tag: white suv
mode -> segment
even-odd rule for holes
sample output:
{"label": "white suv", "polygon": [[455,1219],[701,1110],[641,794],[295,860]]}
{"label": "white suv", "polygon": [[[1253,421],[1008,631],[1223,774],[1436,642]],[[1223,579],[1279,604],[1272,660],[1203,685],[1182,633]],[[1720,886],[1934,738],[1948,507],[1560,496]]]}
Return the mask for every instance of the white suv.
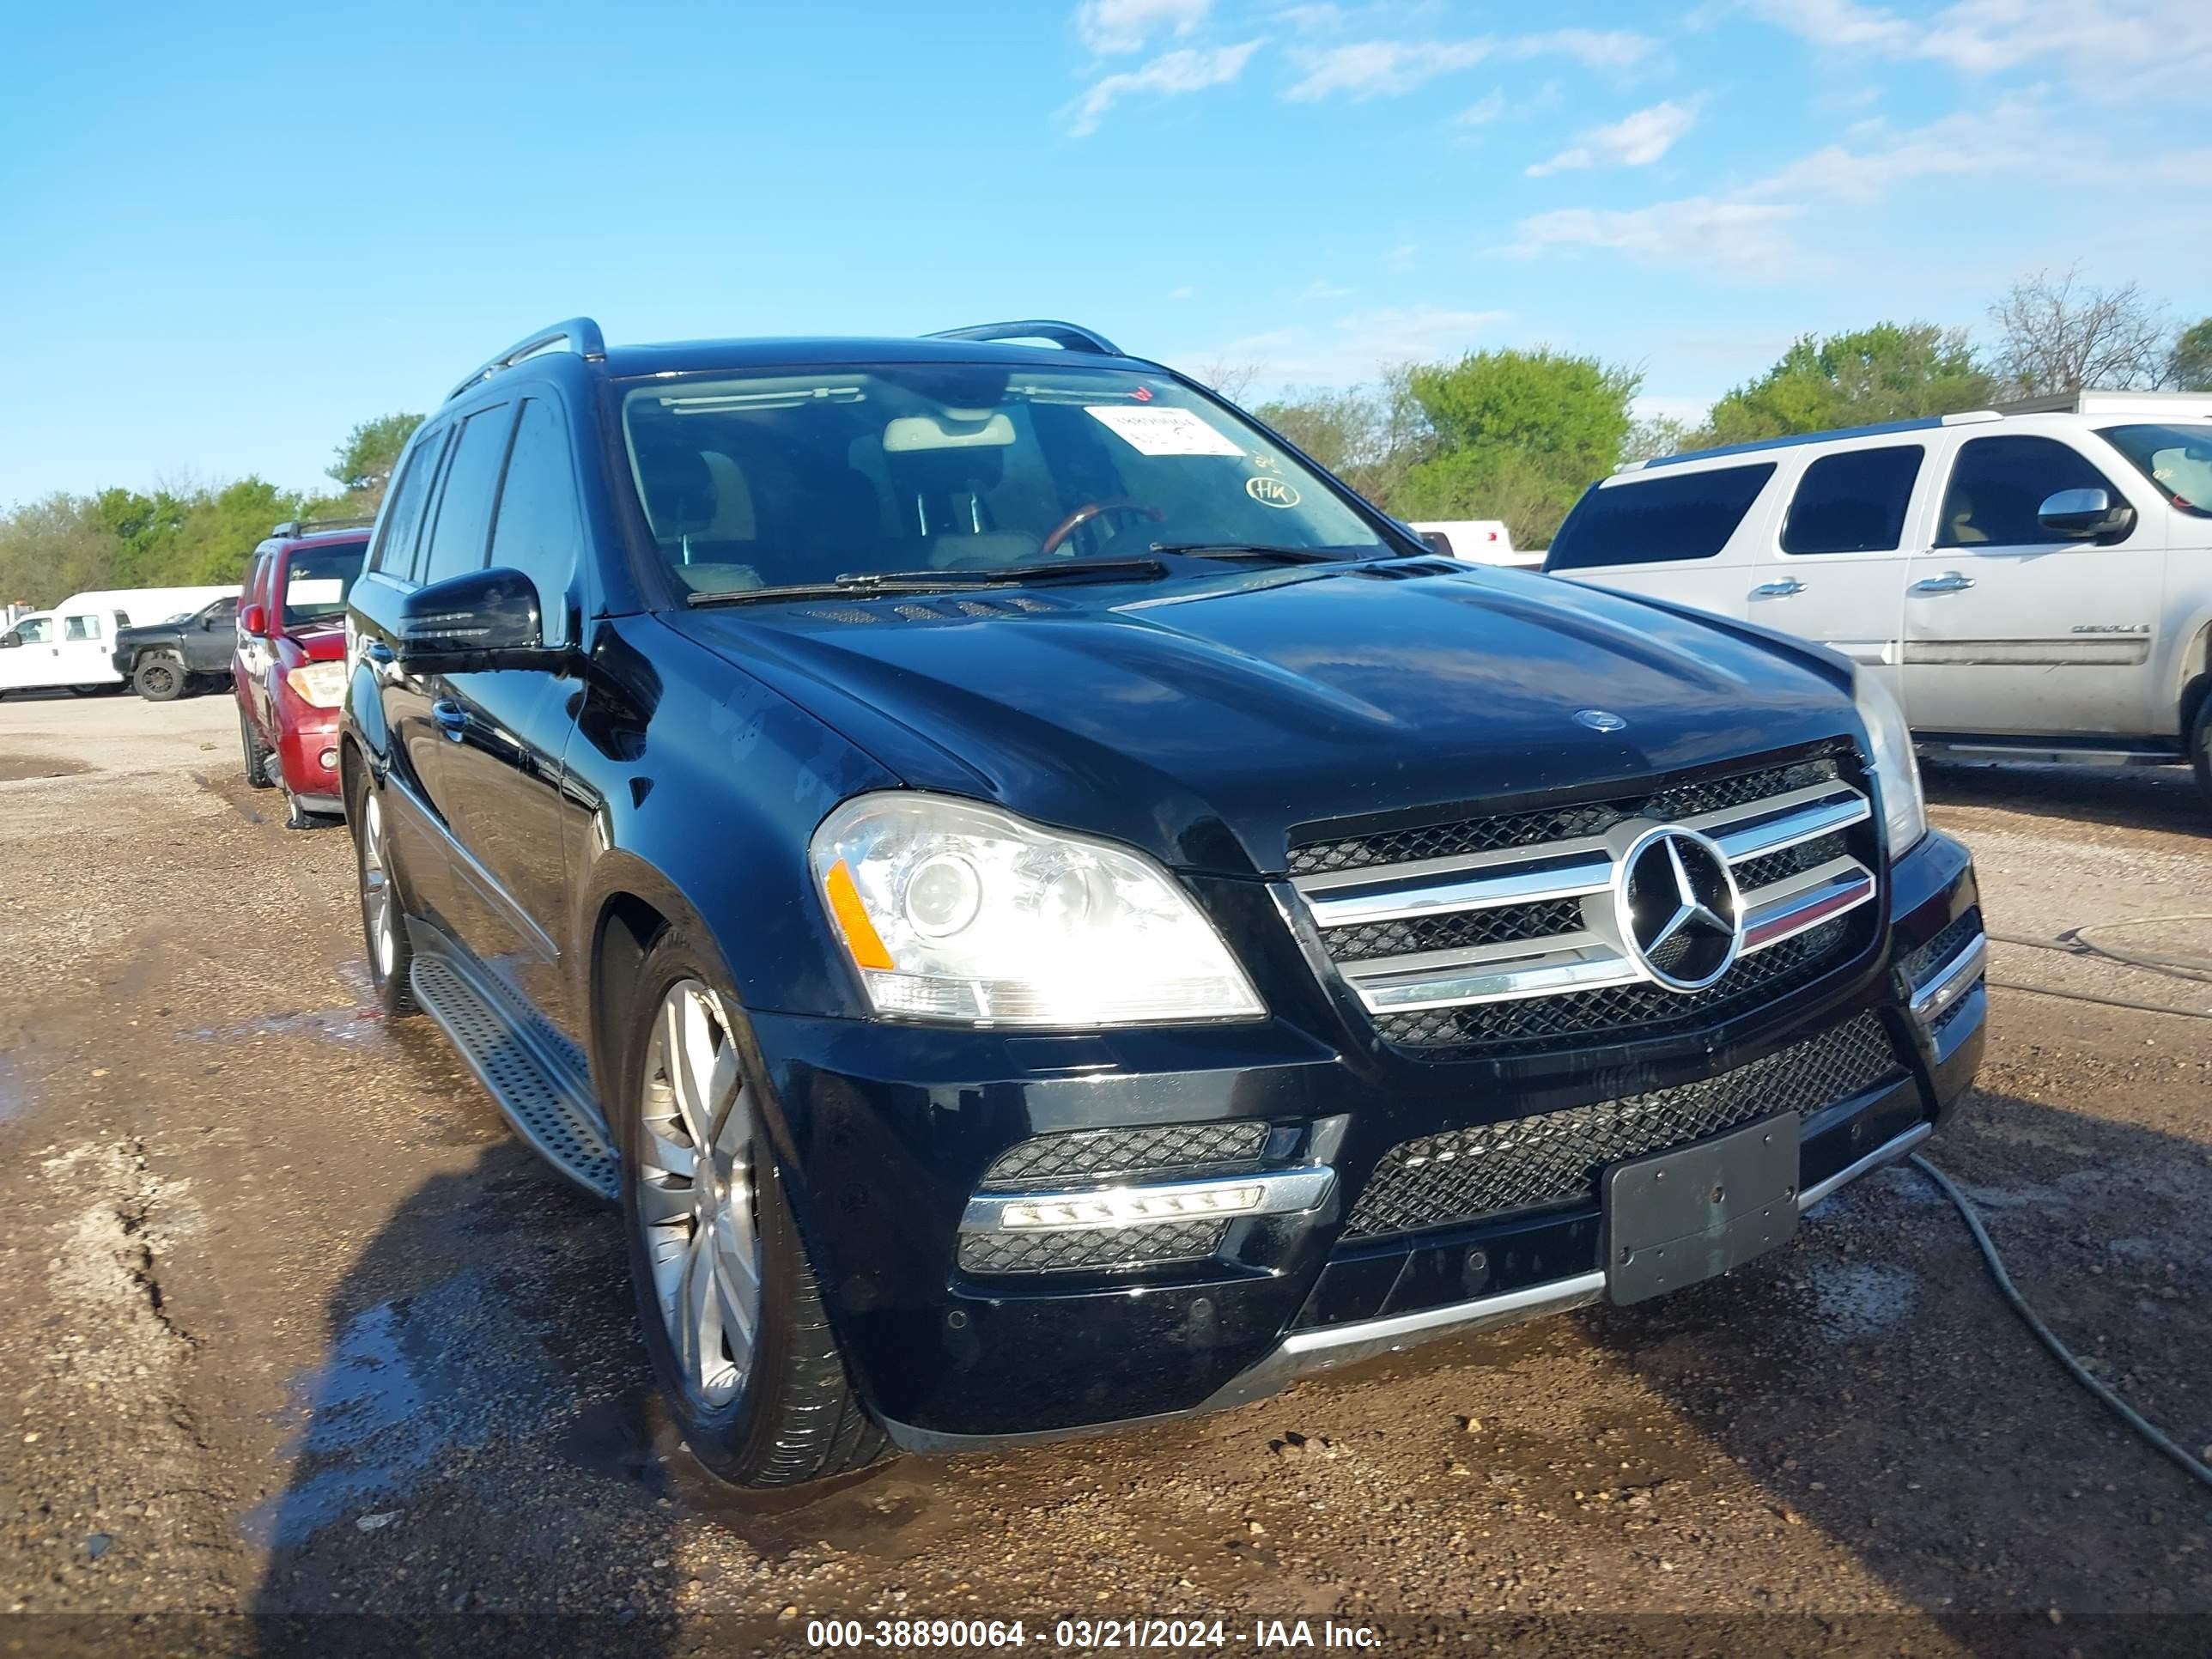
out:
{"label": "white suv", "polygon": [[1670,599],[1821,641],[1866,665],[1899,696],[1923,752],[2114,764],[2192,763],[2212,796],[2212,697],[2208,697],[2208,633],[2212,631],[2212,395],[2087,392],[1983,411],[1698,452],[1634,464],[1590,488],[1555,538],[1545,569],[1580,580]]}

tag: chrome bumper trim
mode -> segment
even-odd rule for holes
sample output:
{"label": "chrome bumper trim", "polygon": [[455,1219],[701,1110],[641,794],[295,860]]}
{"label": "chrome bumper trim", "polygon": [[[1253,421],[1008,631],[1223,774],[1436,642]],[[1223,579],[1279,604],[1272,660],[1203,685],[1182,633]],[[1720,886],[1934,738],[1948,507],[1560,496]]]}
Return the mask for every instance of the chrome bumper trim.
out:
{"label": "chrome bumper trim", "polygon": [[1887,1164],[1903,1158],[1927,1139],[1933,1133],[1933,1126],[1924,1121],[1873,1151],[1837,1173],[1800,1193],[1797,1202],[1801,1214],[1853,1181]]}
{"label": "chrome bumper trim", "polygon": [[1912,990],[1910,1012],[1924,1026],[1929,1026],[1942,1016],[1987,969],[1987,935],[1978,933],[1923,985]]}

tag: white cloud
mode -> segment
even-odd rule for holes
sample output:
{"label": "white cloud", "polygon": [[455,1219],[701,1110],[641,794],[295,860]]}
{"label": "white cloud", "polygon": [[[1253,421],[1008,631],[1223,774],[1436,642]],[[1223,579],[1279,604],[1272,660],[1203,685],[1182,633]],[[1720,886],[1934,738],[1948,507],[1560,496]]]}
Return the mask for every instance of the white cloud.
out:
{"label": "white cloud", "polygon": [[1081,0],[1075,12],[1075,27],[1079,38],[1089,50],[1099,56],[1140,52],[1157,33],[1166,31],[1178,37],[1187,36],[1207,16],[1212,0]]}
{"label": "white cloud", "polygon": [[1106,76],[1091,86],[1073,110],[1069,126],[1073,136],[1082,137],[1095,132],[1107,111],[1116,102],[1133,94],[1150,93],[1163,95],[1184,95],[1237,81],[1261,42],[1257,40],[1213,49],[1178,49],[1153,58],[1137,70]]}
{"label": "white cloud", "polygon": [[1728,272],[1767,277],[1820,268],[1821,262],[1796,246],[1790,229],[1809,213],[1870,205],[1915,181],[2030,172],[2039,179],[2114,186],[2142,181],[2140,163],[2115,163],[2094,153],[2078,133],[2053,121],[2040,93],[2001,99],[1984,108],[1948,114],[1917,129],[1894,132],[1875,122],[1869,144],[1831,144],[1725,194],[1664,201],[1626,210],[1568,209],[1523,219],[1509,251],[1525,256],[1571,246],[1612,249],[1651,262],[1709,265]]}
{"label": "white cloud", "polygon": [[1634,32],[1565,29],[1511,37],[1475,37],[1450,40],[1369,40],[1324,49],[1295,49],[1293,57],[1305,73],[1284,95],[1296,101],[1314,101],[1340,93],[1357,100],[1406,93],[1427,82],[1494,58],[1516,61],[1551,55],[1565,56],[1590,68],[1616,71],[1635,66],[1657,48],[1651,38]]}
{"label": "white cloud", "polygon": [[1698,197],[1663,202],[1633,210],[1563,209],[1522,219],[1510,252],[1529,257],[1561,247],[1587,247],[1619,251],[1650,262],[1708,264],[1738,272],[1771,277],[1801,269],[1805,263],[1785,232],[1787,226],[1804,211],[1799,205]]}
{"label": "white cloud", "polygon": [[1559,172],[1603,166],[1642,167],[1656,163],[1696,124],[1701,99],[1692,99],[1684,105],[1668,100],[1632,114],[1617,122],[1584,131],[1575,145],[1525,170],[1529,177],[1540,177]]}
{"label": "white cloud", "polygon": [[1349,296],[1354,291],[1349,288],[1333,283],[1326,279],[1316,278],[1299,296],[1302,301],[1310,302],[1330,301]]}
{"label": "white cloud", "polygon": [[1494,123],[1506,112],[1506,102],[1502,92],[1494,90],[1480,100],[1461,111],[1451,118],[1451,125],[1462,129],[1472,129]]}
{"label": "white cloud", "polygon": [[2199,95],[2212,70],[2212,8],[2201,0],[1958,0],[1923,19],[1908,19],[1887,6],[1860,0],[1741,0],[1749,12],[1823,48],[1905,60],[1932,60],[1977,76],[2000,73],[2047,57],[2093,95],[2115,100],[2157,94]]}
{"label": "white cloud", "polygon": [[1702,423],[1710,411],[1711,400],[1684,396],[1659,393],[1643,393],[1632,400],[1631,413],[1638,421],[1662,419],[1674,421],[1693,428]]}
{"label": "white cloud", "polygon": [[1187,301],[1195,297],[1197,291],[1194,285],[1182,284],[1170,292],[1168,298],[1174,301]]}
{"label": "white cloud", "polygon": [[1360,311],[1344,316],[1325,332],[1288,328],[1244,337],[1205,351],[1180,354],[1188,361],[1220,361],[1259,363],[1261,380],[1274,386],[1303,385],[1346,386],[1371,380],[1383,366],[1407,361],[1432,361],[1454,356],[1493,332],[1511,313],[1424,305]]}

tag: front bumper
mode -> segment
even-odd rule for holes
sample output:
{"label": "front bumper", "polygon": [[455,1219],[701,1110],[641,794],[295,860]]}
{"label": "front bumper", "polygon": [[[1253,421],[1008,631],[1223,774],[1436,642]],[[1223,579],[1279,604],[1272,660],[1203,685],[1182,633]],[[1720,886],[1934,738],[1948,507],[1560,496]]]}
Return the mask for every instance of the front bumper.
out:
{"label": "front bumper", "polygon": [[303,702],[287,689],[279,692],[276,706],[279,726],[276,748],[285,788],[307,810],[327,813],[343,811],[343,797],[336,764],[342,709],[317,708]]}
{"label": "front bumper", "polygon": [[[1977,898],[1970,860],[1955,842],[1933,833],[1891,869],[1887,922],[1873,957],[1788,1000],[1695,1036],[1568,1056],[1423,1065],[1362,1051],[1295,1008],[1265,1024],[1034,1037],[767,1015],[753,1021],[781,1108],[778,1129],[817,1279],[858,1389],[901,1444],[919,1451],[1050,1437],[1254,1400],[1301,1376],[1428,1340],[1581,1304],[1604,1295],[1603,1215],[1596,1199],[1365,1237],[1345,1224],[1387,1153],[1412,1139],[1690,1085],[1753,1066],[1847,1024],[1877,1023],[1897,1060],[1893,1072],[1805,1114],[1798,1180],[1801,1208],[1920,1143],[1969,1086],[1981,1053],[1987,1004],[1978,979]],[[1146,1269],[1014,1276],[963,1268],[961,1224],[993,1160],[1033,1137],[1108,1126],[1257,1124],[1286,1170],[1326,1165],[1337,1177],[1315,1208],[1236,1218],[1218,1256]]]}

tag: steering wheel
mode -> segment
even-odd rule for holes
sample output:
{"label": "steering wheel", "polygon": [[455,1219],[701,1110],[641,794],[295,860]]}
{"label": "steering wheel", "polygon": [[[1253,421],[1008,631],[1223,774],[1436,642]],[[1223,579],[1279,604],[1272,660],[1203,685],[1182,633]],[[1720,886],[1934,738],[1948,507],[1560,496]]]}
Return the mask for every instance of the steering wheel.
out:
{"label": "steering wheel", "polygon": [[1056,553],[1071,534],[1083,525],[1106,514],[1126,511],[1138,513],[1157,523],[1165,517],[1161,509],[1129,500],[1123,499],[1108,501],[1092,501],[1085,504],[1066,516],[1044,539],[1039,550],[1039,557]]}

